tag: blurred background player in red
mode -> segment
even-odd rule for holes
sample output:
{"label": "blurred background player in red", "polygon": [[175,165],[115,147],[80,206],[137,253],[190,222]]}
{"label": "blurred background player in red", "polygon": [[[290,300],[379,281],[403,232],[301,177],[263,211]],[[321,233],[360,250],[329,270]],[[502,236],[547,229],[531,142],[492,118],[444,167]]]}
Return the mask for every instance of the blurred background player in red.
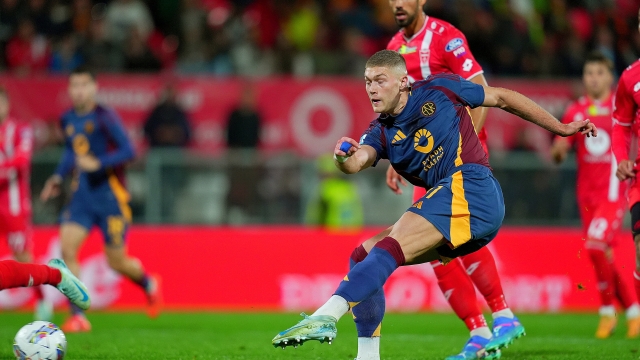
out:
{"label": "blurred background player in red", "polygon": [[[630,155],[632,132],[637,136],[640,123],[640,60],[638,60],[625,69],[620,77],[614,98],[612,147],[613,153],[618,164],[616,172],[617,178],[622,181],[631,179],[628,195],[632,221],[632,232],[636,248],[636,268],[634,274],[634,285],[637,297],[640,298],[640,184],[637,177],[638,167],[638,161],[640,157],[636,154],[636,161],[630,160]],[[639,25],[638,29],[640,32],[640,8],[638,14]]]}
{"label": "blurred background player in red", "polygon": [[616,297],[625,309],[628,326],[627,337],[634,338],[640,336],[640,310],[636,297],[624,282],[614,263],[612,243],[622,223],[627,203],[626,194],[627,184],[616,179],[616,164],[611,151],[612,109],[612,86],[614,81],[613,62],[598,51],[589,55],[584,63],[583,82],[587,94],[570,105],[562,118],[563,124],[588,119],[598,127],[599,133],[597,138],[556,137],[551,151],[552,156],[557,163],[563,162],[571,148],[576,147],[577,175],[576,189],[578,205],[582,220],[586,250],[595,269],[601,299],[600,320],[596,333],[596,338],[606,338],[612,335],[617,323],[614,301]]}
{"label": "blurred background player in red", "polygon": [[[7,238],[9,246],[15,259],[24,263],[33,262],[32,248],[33,246],[31,217],[30,172],[33,147],[33,131],[29,125],[9,116],[10,106],[9,98],[6,89],[0,87],[0,232]],[[33,287],[36,299],[35,320],[50,320],[53,314],[52,304],[44,299],[42,287]]]}
{"label": "blurred background player in red", "polygon": [[[99,227],[105,242],[104,250],[109,266],[135,283],[145,292],[150,306],[148,313],[150,317],[158,316],[159,307],[159,282],[157,277],[148,275],[140,261],[127,253],[126,235],[131,221],[131,210],[128,204],[129,195],[124,186],[124,166],[135,157],[135,153],[118,115],[114,110],[97,103],[97,95],[98,85],[94,75],[88,68],[78,67],[69,76],[69,95],[74,107],[63,114],[60,123],[65,136],[65,150],[55,173],[47,180],[41,194],[41,200],[45,201],[60,194],[63,180],[67,175],[74,174],[74,186],[71,198],[61,215],[60,238],[63,259],[75,275],[80,273],[78,255],[80,248],[94,226]],[[66,332],[90,332],[91,326],[80,307],[71,304],[72,316],[60,327]]]}
{"label": "blurred background player in red", "polygon": [[[432,263],[441,290],[457,316],[464,321],[470,332],[470,337],[460,353],[446,359],[473,359],[480,358],[487,347],[498,349],[503,347],[524,334],[524,328],[507,305],[493,256],[487,246],[478,251],[454,260],[445,266],[438,261]],[[446,22],[426,15],[422,10],[427,0],[390,0],[389,4],[395,16],[396,23],[402,28],[389,42],[387,49],[397,51],[405,58],[410,81],[412,82],[424,79],[432,74],[453,73],[479,85],[487,85],[482,68],[472,55],[465,37],[460,30]],[[354,315],[359,337],[358,360],[379,359],[379,341],[382,313],[371,309],[384,308],[384,294],[381,292],[368,300],[372,305],[354,307]],[[470,111],[474,126],[486,152],[486,133],[483,127],[487,112],[487,108],[479,107]],[[491,310],[494,320],[492,332],[489,328],[476,299],[476,287],[483,294]],[[406,184],[390,165],[387,171],[387,183],[392,190],[398,194],[403,193],[398,184]],[[357,248],[351,258],[356,262],[362,261],[367,254],[364,248]],[[426,189],[414,187],[414,201],[426,195]]]}

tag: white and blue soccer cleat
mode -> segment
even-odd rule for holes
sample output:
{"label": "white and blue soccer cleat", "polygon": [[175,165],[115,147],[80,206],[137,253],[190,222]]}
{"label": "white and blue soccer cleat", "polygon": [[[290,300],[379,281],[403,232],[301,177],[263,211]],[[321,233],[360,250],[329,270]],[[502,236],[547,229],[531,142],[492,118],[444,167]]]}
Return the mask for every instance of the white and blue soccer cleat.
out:
{"label": "white and blue soccer cleat", "polygon": [[479,336],[472,336],[465,344],[462,350],[459,354],[447,357],[445,360],[463,360],[486,359],[500,359],[500,352],[499,350],[489,356],[488,355],[485,350],[486,345],[492,340]]}
{"label": "white and blue soccer cleat", "polygon": [[513,318],[501,317],[494,319],[493,328],[493,338],[486,346],[486,351],[490,354],[497,352],[499,349],[506,348],[517,339],[526,335],[525,329],[518,319],[515,315]]}
{"label": "white and blue soccer cleat", "polygon": [[304,318],[294,326],[279,333],[273,339],[271,344],[275,347],[282,347],[283,349],[287,346],[292,346],[296,347],[310,340],[317,340],[323,343],[327,341],[330,345],[337,335],[337,330],[336,325],[337,321],[334,317],[326,315],[311,316],[301,313]]}
{"label": "white and blue soccer cleat", "polygon": [[81,309],[86,310],[90,307],[91,301],[87,288],[68,268],[63,260],[59,259],[53,259],[48,262],[48,266],[58,269],[61,273],[61,282],[56,286],[60,292],[62,292],[70,301]]}

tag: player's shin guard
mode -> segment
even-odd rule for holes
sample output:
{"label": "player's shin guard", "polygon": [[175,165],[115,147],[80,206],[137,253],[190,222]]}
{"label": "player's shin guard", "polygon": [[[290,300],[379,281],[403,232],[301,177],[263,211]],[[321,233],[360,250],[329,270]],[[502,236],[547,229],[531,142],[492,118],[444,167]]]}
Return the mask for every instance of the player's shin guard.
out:
{"label": "player's shin guard", "polygon": [[[359,338],[367,338],[380,336],[380,329],[385,310],[385,298],[383,289],[381,288],[370,297],[362,301],[355,307],[353,307],[352,311]],[[366,258],[367,254],[366,250],[361,245],[352,252],[350,260],[350,269],[352,269],[356,264],[361,262]]]}
{"label": "player's shin guard", "polygon": [[0,290],[5,289],[19,287],[27,287],[45,284],[56,285],[61,282],[61,274],[59,270],[50,267],[46,265],[20,263],[13,260],[6,260],[4,261],[0,261]]}
{"label": "player's shin guard", "polygon": [[400,245],[396,240],[390,237],[386,237],[375,245],[375,246],[364,260],[353,267],[339,286],[335,293],[349,302],[352,308],[359,303],[374,295],[384,284],[390,275],[400,266],[404,264],[405,258]]}
{"label": "player's shin guard", "polygon": [[611,264],[605,252],[602,247],[596,246],[595,245],[586,249],[592,262],[598,283],[598,289],[600,296],[602,306],[609,306],[613,305],[615,287],[614,289],[614,277]]}
{"label": "player's shin guard", "polygon": [[475,285],[486,300],[488,305],[493,313],[503,312],[509,308],[506,302],[500,279],[493,256],[486,246],[474,252],[460,258],[467,273]]}
{"label": "player's shin guard", "polygon": [[465,324],[471,332],[479,328],[487,327],[487,323],[477,302],[475,290],[474,286],[459,260],[455,259],[446,265],[442,265],[438,260],[431,263],[438,281],[438,285],[454,312]]}

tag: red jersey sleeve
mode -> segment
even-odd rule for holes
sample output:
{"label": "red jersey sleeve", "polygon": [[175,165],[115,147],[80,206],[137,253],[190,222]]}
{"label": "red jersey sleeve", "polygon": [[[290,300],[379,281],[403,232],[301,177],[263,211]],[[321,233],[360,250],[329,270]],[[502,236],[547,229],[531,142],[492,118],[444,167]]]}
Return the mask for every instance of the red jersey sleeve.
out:
{"label": "red jersey sleeve", "polygon": [[614,102],[612,144],[612,149],[617,162],[628,159],[632,132],[631,126],[637,109],[637,105],[629,92],[624,79],[624,72],[619,81],[616,92]]}
{"label": "red jersey sleeve", "polygon": [[456,74],[468,80],[478,75],[483,73],[483,69],[473,56],[471,52],[466,38],[461,31],[453,27],[451,27],[441,38],[439,51],[442,51],[442,59],[452,73]]}
{"label": "red jersey sleeve", "polygon": [[28,126],[20,126],[17,130],[15,135],[14,152],[12,157],[4,159],[4,161],[0,163],[0,168],[4,169],[25,167],[30,164],[33,150],[33,130]]}

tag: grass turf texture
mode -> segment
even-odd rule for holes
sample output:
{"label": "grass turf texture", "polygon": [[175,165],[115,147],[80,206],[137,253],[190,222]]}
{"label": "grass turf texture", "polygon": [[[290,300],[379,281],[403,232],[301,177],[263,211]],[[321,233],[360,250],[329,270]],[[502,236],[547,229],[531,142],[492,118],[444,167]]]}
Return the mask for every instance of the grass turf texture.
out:
{"label": "grass turf texture", "polygon": [[[301,318],[295,314],[166,313],[154,321],[139,313],[90,313],[93,331],[87,334],[67,334],[68,344],[66,360],[111,359],[178,359],[189,360],[212,359],[337,359],[354,360],[357,350],[355,326],[348,314],[338,323],[338,336],[332,345],[309,342],[298,348],[274,349],[269,342],[276,333],[296,323]],[[520,317],[527,330],[527,336],[519,340],[503,352],[502,359],[532,360],[537,359],[640,359],[640,339],[628,340],[624,338],[625,328],[624,323],[620,323],[620,331],[609,340],[596,340],[593,336],[598,319],[596,315],[578,314],[524,315]],[[381,349],[382,359],[394,360],[407,359],[442,359],[459,351],[467,338],[467,332],[462,323],[452,314],[390,314],[385,318]],[[0,313],[0,359],[12,359],[12,341],[18,328],[31,321],[31,313]],[[60,323],[62,319],[59,314],[54,321]]]}

